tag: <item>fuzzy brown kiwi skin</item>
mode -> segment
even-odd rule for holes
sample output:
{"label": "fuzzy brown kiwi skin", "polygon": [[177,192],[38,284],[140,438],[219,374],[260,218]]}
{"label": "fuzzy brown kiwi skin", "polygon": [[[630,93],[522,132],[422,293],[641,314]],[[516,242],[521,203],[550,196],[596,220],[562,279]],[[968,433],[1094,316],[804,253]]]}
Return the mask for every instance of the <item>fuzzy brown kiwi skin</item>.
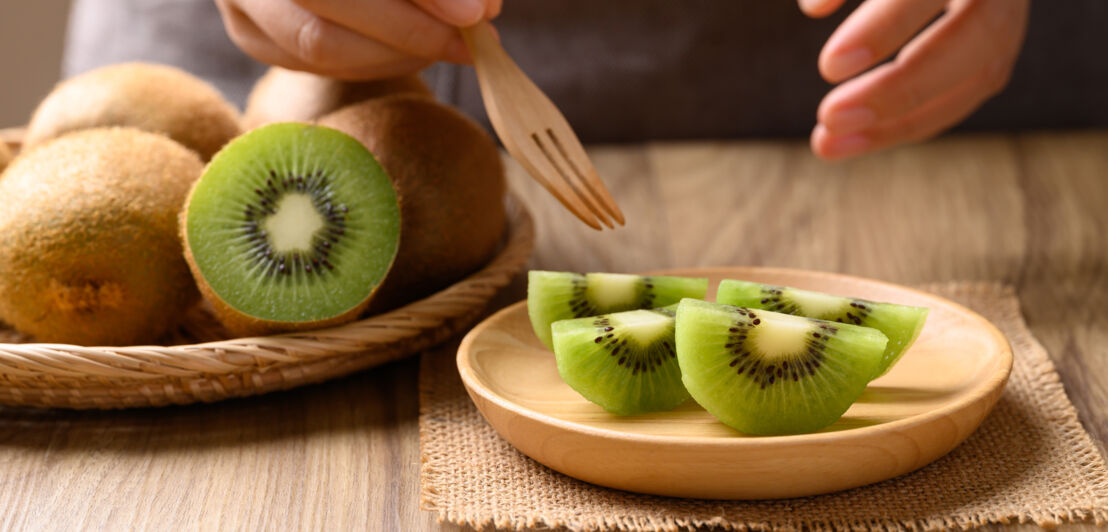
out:
{"label": "fuzzy brown kiwi skin", "polygon": [[170,66],[147,63],[122,63],[92,70],[59,83],[39,105],[28,124],[25,147],[32,147],[71,131],[96,127],[117,126],[133,127],[167,136],[198,153],[206,162],[227,142],[242,132],[239,112],[210,84],[182,70]]}
{"label": "fuzzy brown kiwi skin", "polygon": [[497,249],[506,226],[506,214],[503,201],[506,187],[499,151],[489,135],[477,124],[456,110],[426,97],[414,95],[394,95],[348,106],[321,119],[319,124],[340,130],[361,141],[375,156],[387,173],[398,193],[401,219],[400,245],[396,259],[369,308],[370,312],[380,312],[430,294],[462,278],[485,264]]}
{"label": "fuzzy brown kiwi skin", "polygon": [[195,153],[162,136],[124,127],[76,132],[23,152],[0,178],[0,194],[8,206],[0,211],[0,318],[40,341],[91,345],[123,345],[152,343],[170,329],[199,296],[181,253],[176,216],[193,181],[198,177],[203,165]]}
{"label": "fuzzy brown kiwi skin", "polygon": [[282,333],[317,329],[344,324],[356,320],[367,307],[380,285],[371,292],[360,304],[340,315],[323,320],[296,322],[291,322],[262,319],[242,313],[222,299],[208,284],[197,264],[190,245],[187,230],[187,217],[192,195],[191,189],[179,216],[180,237],[184,250],[184,256],[189,269],[202,296],[212,307],[216,317],[226,329],[237,337],[264,336]]}
{"label": "fuzzy brown kiwi skin", "polygon": [[433,93],[417,75],[366,81],[345,81],[303,72],[289,70],[279,67],[272,67],[255,84],[248,98],[243,118],[243,124],[246,129],[251,129],[270,123],[289,121],[310,122],[347,105],[375,98],[402,93],[411,93],[430,97]]}

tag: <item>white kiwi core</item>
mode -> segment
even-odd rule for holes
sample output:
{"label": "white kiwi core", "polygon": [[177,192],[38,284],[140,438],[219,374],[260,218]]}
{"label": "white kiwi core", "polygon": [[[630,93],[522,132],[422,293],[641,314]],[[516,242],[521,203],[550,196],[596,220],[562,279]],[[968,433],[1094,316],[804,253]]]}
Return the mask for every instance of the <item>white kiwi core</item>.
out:
{"label": "white kiwi core", "polygon": [[670,332],[673,322],[672,318],[647,310],[636,310],[619,313],[618,320],[612,319],[622,328],[633,332],[632,336],[644,345],[650,344],[657,338]]}
{"label": "white kiwi core", "polygon": [[274,214],[265,219],[263,224],[273,251],[280,252],[307,251],[311,250],[315,233],[325,226],[325,221],[312,202],[311,197],[305,194],[294,193],[287,194],[279,200]]}
{"label": "white kiwi core", "polygon": [[779,315],[770,320],[762,321],[760,325],[750,330],[749,335],[754,347],[768,360],[791,359],[797,354],[807,350],[808,332],[813,328],[812,322],[807,319],[788,315]]}
{"label": "white kiwi core", "polygon": [[636,299],[642,280],[639,276],[628,274],[595,273],[586,275],[588,283],[588,295],[595,304],[602,308],[628,304]]}
{"label": "white kiwi core", "polygon": [[825,316],[840,313],[849,304],[849,300],[843,297],[819,293],[796,289],[787,290],[786,297],[793,302],[800,308],[801,314],[814,317]]}

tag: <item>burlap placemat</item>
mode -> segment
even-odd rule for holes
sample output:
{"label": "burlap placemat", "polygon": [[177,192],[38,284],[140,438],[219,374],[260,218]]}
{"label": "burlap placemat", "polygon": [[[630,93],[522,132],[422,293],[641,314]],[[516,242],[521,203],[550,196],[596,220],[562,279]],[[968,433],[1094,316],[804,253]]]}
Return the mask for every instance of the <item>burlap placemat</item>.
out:
{"label": "burlap placemat", "polygon": [[840,528],[919,529],[966,528],[991,523],[1033,522],[1043,526],[1076,521],[1108,522],[1108,466],[1081,425],[1047,354],[1025,326],[1013,290],[993,283],[925,285],[925,290],[959,302],[986,316],[1006,334],[1016,355],[1012,375],[1000,401],[981,427],[957,449],[923,469],[888,481],[835,494],[786,500],[742,502],[678,499],[636,494],[594,486],[562,475],[524,456],[499,437],[480,415],[461,385],[452,353],[447,350],[423,357],[420,378],[421,487],[423,508],[437,513],[440,519],[481,528],[565,527],[570,529],[669,530],[713,525],[728,529],[819,529]]}

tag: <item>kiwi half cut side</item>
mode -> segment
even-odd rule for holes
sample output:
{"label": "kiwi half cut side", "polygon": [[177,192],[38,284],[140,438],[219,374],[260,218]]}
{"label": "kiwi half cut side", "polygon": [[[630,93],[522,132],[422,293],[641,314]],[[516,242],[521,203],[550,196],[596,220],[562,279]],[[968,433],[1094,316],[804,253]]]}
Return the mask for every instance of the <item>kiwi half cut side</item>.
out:
{"label": "kiwi half cut side", "polygon": [[760,309],[836,322],[876,328],[886,335],[889,341],[881,363],[872,378],[876,378],[888,372],[914,342],[923,328],[929,309],[839,296],[789,287],[768,285],[739,280],[723,280],[717,289],[716,301],[725,304]]}
{"label": "kiwi half cut side", "polygon": [[211,301],[223,323],[236,334],[244,335],[316,328],[353,320],[367,304],[391,266],[399,245],[399,209],[397,195],[381,166],[360,142],[335,129],[296,123],[279,123],[259,128],[234,140],[215,156],[194,188],[182,215],[186,257],[203,294]]}
{"label": "kiwi half cut side", "polygon": [[707,290],[707,279],[663,276],[641,276],[629,274],[558,272],[534,270],[529,272],[527,304],[529,316],[536,335],[547,347],[553,349],[550,324],[563,319],[579,318],[624,311],[660,307],[674,304],[687,297],[704,298]]}
{"label": "kiwi half cut side", "polygon": [[689,399],[689,395],[681,381],[681,373],[676,357],[674,321],[675,307],[651,310],[636,310],[556,322],[551,326],[558,371],[566,383],[588,400],[615,414],[631,415],[672,409]]}
{"label": "kiwi half cut side", "polygon": [[812,432],[834,423],[862,393],[882,358],[888,338],[876,329],[689,299],[679,303],[676,315],[676,346],[683,382],[694,399],[710,413],[732,428],[748,434],[761,435],[793,434]]}

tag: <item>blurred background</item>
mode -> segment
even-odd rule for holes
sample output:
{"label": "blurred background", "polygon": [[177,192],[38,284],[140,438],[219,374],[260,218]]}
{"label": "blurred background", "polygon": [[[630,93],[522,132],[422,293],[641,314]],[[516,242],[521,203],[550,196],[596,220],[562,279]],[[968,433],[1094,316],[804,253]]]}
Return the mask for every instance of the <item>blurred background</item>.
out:
{"label": "blurred background", "polygon": [[[810,20],[800,14],[794,1],[646,0],[506,0],[503,15],[496,21],[507,50],[562,109],[585,142],[620,142],[656,139],[806,136],[813,125],[816,105],[830,87],[818,77],[814,61],[827,35],[860,2],[852,0],[828,20]],[[961,130],[1067,129],[1108,126],[1108,100],[1101,95],[1108,84],[1108,61],[1102,60],[1108,41],[1103,25],[1108,19],[1108,1],[1075,0],[1057,4],[1033,3],[1025,45],[1008,87],[957,128]],[[174,49],[191,39],[192,57],[217,54],[224,60],[195,62],[182,66],[218,85],[231,100],[241,104],[252,81],[264,69],[233,48],[218,23],[184,26],[175,18],[197,0],[102,0],[76,4],[102,19],[115,21],[117,26],[85,31],[77,44],[71,43],[70,71],[79,72],[104,63],[140,59],[181,64]],[[0,3],[0,93],[0,128],[25,124],[35,106],[61,76],[68,14],[75,3],[70,0],[5,1]],[[424,74],[441,99],[486,122],[472,69],[439,64]],[[583,74],[579,61],[594,55],[609,66],[602,76]],[[164,15],[162,26],[134,27],[145,12]],[[653,16],[626,17],[629,4]],[[713,9],[714,17],[702,17],[705,9]],[[163,38],[166,46],[149,46]]]}
{"label": "blurred background", "polygon": [[58,80],[61,74],[66,23],[71,4],[70,0],[8,1],[0,2],[0,51],[0,77],[0,128],[25,124],[35,106]]}

